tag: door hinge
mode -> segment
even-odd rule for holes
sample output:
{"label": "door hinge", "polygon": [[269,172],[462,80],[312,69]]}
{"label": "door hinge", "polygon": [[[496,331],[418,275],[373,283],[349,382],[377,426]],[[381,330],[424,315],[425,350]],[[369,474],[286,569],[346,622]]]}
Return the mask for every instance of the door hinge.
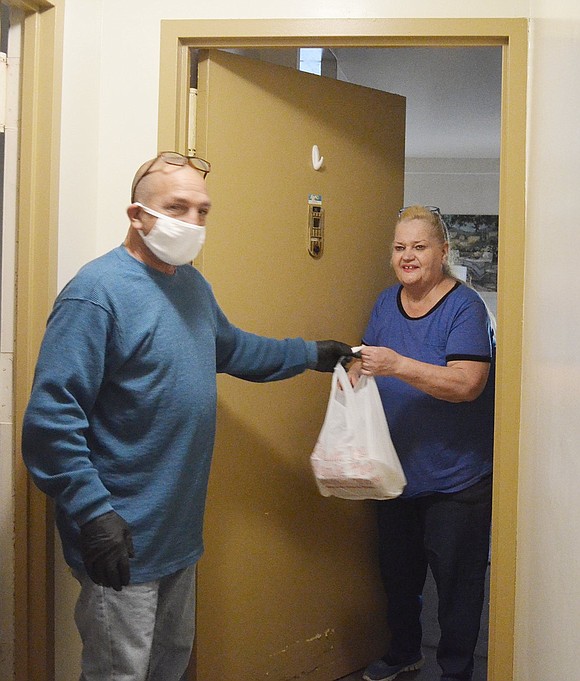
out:
{"label": "door hinge", "polygon": [[8,70],[7,55],[4,53],[0,53],[0,132],[5,132],[6,120],[7,83],[7,68]]}

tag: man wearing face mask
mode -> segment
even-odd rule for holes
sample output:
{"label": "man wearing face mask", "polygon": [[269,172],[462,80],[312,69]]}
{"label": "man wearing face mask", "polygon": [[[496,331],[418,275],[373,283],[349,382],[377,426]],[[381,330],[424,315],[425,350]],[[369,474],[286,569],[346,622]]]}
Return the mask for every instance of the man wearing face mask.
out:
{"label": "man wearing face mask", "polygon": [[331,372],[341,357],[353,355],[350,346],[334,341],[307,341],[300,338],[278,340],[247,333],[231,324],[219,307],[206,280],[191,264],[205,241],[205,220],[211,206],[204,179],[211,167],[208,162],[167,151],[143,165],[135,175],[128,214],[130,225],[124,244],[84,266],[58,296],[46,328],[23,426],[23,457],[37,486],[55,500],[56,518],[65,557],[82,587],[74,616],[83,642],[81,681],[179,681],[187,666],[194,636],[195,565],[203,551],[202,530],[207,484],[214,440],[216,412],[216,374],[222,372],[256,383],[285,379],[309,369]]}

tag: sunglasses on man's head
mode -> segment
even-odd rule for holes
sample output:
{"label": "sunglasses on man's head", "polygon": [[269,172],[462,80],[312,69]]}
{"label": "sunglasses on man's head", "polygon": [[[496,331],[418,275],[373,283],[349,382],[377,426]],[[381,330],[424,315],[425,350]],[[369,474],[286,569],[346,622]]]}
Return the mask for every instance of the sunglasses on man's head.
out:
{"label": "sunglasses on man's head", "polygon": [[195,156],[188,156],[175,152],[166,151],[160,153],[139,175],[134,178],[131,193],[131,202],[134,203],[135,195],[135,191],[138,185],[144,177],[152,172],[156,163],[161,160],[170,165],[179,166],[189,165],[196,170],[202,173],[204,179],[211,170],[211,165],[209,161]]}

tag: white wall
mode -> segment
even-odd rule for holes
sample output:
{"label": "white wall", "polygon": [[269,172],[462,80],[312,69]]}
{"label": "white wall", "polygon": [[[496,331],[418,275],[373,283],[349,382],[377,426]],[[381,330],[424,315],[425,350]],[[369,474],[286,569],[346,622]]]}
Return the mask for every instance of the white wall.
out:
{"label": "white wall", "polygon": [[497,215],[499,208],[499,158],[407,158],[405,169],[405,205],[415,204],[434,205],[438,206],[444,214],[464,214]]}
{"label": "white wall", "polygon": [[580,173],[580,136],[578,132],[578,111],[580,107],[580,81],[577,74],[580,61],[580,4],[575,0],[532,0],[532,16],[528,133],[529,137],[524,350],[522,421],[522,450],[524,454],[520,477],[517,613],[518,629],[516,664],[521,680],[579,678],[578,666],[573,659],[580,640],[580,456],[580,357],[577,350],[580,333],[580,279],[576,246],[578,189]]}
{"label": "white wall", "polygon": [[332,49],[338,60],[340,76],[351,82],[401,95],[406,98],[406,156],[415,158],[499,158],[500,150],[502,47],[482,47],[455,47],[446,49],[422,47],[412,47],[388,49],[360,48]]}
{"label": "white wall", "polygon": [[[577,540],[580,511],[578,450],[580,446],[578,339],[580,332],[579,284],[576,269],[575,227],[580,155],[577,127],[580,92],[576,66],[580,63],[580,8],[576,0],[474,0],[467,6],[463,0],[400,0],[387,3],[382,0],[296,0],[292,3],[263,0],[241,7],[237,0],[218,0],[202,5],[186,0],[125,0],[79,0],[66,4],[65,69],[61,169],[60,282],[64,283],[87,258],[120,243],[126,228],[124,210],[128,202],[128,188],[135,168],[156,150],[159,25],[160,18],[425,17],[532,17],[528,131],[529,159],[527,259],[522,410],[523,447],[518,542],[516,681],[541,681],[578,676],[574,650],[578,647],[580,544]],[[61,631],[62,640],[75,641],[71,622],[71,632]],[[74,672],[56,674],[60,681],[73,680]],[[58,588],[69,590],[68,582],[62,580]],[[80,104],[87,116],[77,116]]]}

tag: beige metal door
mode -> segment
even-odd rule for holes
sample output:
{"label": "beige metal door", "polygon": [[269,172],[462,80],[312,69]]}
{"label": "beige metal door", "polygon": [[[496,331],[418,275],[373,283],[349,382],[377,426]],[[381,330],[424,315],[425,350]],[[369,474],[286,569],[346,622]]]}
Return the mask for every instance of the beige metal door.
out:
{"label": "beige metal door", "polygon": [[[200,267],[213,286],[221,306],[234,324],[253,332],[277,337],[334,338],[358,345],[376,294],[392,280],[388,262],[392,225],[403,196],[405,98],[216,51],[204,52],[198,66],[197,152],[213,163],[208,185],[214,203]],[[373,503],[321,498],[317,491],[308,460],[324,417],[331,375],[310,372],[286,381],[260,386],[225,376],[219,378],[218,431],[208,499],[205,534],[206,552],[199,565],[197,632],[195,663],[198,681],[277,681],[302,678],[331,681],[361,667],[385,648],[384,601],[377,571]],[[317,260],[307,253],[308,196],[321,195],[325,218],[323,256]],[[312,145],[317,145],[325,163],[317,172],[312,166]]]}

